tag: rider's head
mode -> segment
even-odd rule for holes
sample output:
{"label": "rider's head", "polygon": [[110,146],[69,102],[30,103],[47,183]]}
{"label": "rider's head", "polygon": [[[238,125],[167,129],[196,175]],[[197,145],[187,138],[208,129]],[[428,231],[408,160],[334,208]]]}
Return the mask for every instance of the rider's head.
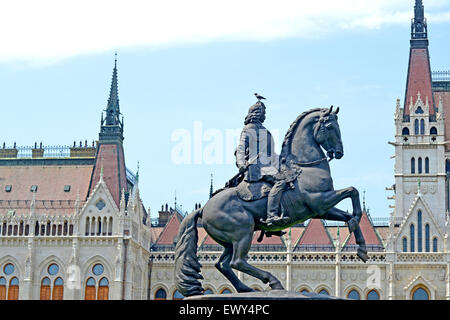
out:
{"label": "rider's head", "polygon": [[265,105],[261,102],[259,101],[253,105],[249,108],[248,114],[245,119],[244,123],[246,124],[250,123],[259,122],[263,123],[265,119]]}

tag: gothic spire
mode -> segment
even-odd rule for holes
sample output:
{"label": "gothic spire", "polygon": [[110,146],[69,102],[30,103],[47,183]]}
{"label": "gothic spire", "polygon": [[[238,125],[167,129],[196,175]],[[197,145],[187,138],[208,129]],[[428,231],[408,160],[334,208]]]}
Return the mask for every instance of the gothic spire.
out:
{"label": "gothic spire", "polygon": [[110,91],[106,109],[105,111],[106,115],[104,118],[102,112],[101,127],[100,140],[115,140],[119,139],[121,142],[123,139],[123,116],[121,122],[120,118],[120,114],[121,115],[119,106],[118,87],[117,62],[117,51],[115,54],[115,59],[111,83]]}
{"label": "gothic spire", "polygon": [[213,194],[213,175],[211,172],[211,178],[210,187],[210,191],[209,198],[211,198]]}
{"label": "gothic spire", "polygon": [[117,51],[115,54],[115,61],[112,78],[109,98],[107,107],[106,112],[106,125],[116,125],[120,123],[119,118],[120,113],[118,93],[118,88],[117,65]]}
{"label": "gothic spire", "polygon": [[422,45],[428,46],[428,41],[426,41],[427,37],[427,23],[424,14],[424,8],[422,0],[416,0],[414,8],[414,17],[411,23],[411,40],[423,40],[419,42],[417,41],[411,41],[411,44]]}

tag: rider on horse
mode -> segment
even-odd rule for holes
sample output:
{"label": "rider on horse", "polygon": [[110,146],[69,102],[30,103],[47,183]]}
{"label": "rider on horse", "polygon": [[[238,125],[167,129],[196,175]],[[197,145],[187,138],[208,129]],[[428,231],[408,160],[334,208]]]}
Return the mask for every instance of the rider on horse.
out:
{"label": "rider on horse", "polygon": [[261,181],[265,181],[273,185],[268,196],[267,209],[267,219],[260,222],[267,224],[268,226],[282,222],[284,220],[280,213],[280,205],[281,197],[287,183],[283,175],[279,170],[279,157],[274,151],[274,141],[272,135],[263,125],[265,118],[265,105],[260,101],[250,107],[244,122],[245,125],[242,131],[239,144],[236,151],[236,163],[240,173],[244,173],[244,180],[250,183]]}

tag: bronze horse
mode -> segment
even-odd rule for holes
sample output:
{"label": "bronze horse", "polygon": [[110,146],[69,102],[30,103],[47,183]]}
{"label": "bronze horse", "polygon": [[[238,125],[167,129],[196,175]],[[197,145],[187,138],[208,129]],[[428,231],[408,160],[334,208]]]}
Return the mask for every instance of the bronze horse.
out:
{"label": "bronze horse", "polygon": [[[283,192],[283,203],[289,203],[284,208],[284,215],[289,218],[280,226],[267,226],[259,221],[266,216],[267,197],[253,201],[243,201],[237,195],[236,188],[227,188],[217,193],[201,208],[187,215],[180,226],[175,251],[175,277],[178,290],[185,296],[202,294],[203,290],[199,280],[204,278],[200,275],[201,266],[197,256],[197,221],[200,217],[204,228],[215,241],[225,248],[215,266],[232,284],[238,292],[255,291],[239,280],[232,268],[257,278],[266,283],[273,289],[283,289],[281,282],[270,273],[250,265],[247,261],[247,257],[255,231],[270,232],[277,232],[311,218],[339,221],[345,221],[348,225],[350,232],[354,232],[358,246],[357,254],[364,262],[368,259],[365,241],[359,226],[362,213],[358,190],[352,187],[334,191],[328,160],[343,158],[343,148],[337,116],[339,108],[334,112],[332,107],[328,109],[317,108],[307,111],[298,116],[289,129],[284,140],[280,156],[286,159],[285,163],[301,167],[301,173],[294,182],[295,188]],[[353,215],[334,207],[342,200],[351,197]],[[321,149],[326,149],[327,155]]]}

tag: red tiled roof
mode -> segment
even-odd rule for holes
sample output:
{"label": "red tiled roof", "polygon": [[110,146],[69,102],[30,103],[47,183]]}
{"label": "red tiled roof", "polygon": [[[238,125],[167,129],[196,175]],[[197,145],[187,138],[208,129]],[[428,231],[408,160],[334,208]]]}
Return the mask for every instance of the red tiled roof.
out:
{"label": "red tiled roof", "polygon": [[308,224],[298,244],[299,245],[333,245],[332,239],[331,239],[329,234],[326,229],[321,219],[311,219]]}
{"label": "red tiled roof", "polygon": [[92,180],[90,186],[90,193],[95,188],[100,178],[101,170],[103,166],[103,178],[117,206],[120,206],[120,196],[123,188],[127,192],[126,173],[123,149],[121,145],[115,144],[100,144],[96,159],[95,169],[92,175]]}
{"label": "red tiled roof", "polygon": [[164,229],[160,234],[156,242],[157,246],[159,244],[170,245],[174,243],[174,240],[178,233],[181,224],[181,220],[179,218],[177,214],[173,214],[164,228]]}
{"label": "red tiled roof", "polygon": [[427,96],[430,109],[430,115],[435,114],[433,100],[431,80],[431,74],[429,60],[428,48],[411,48],[410,53],[409,67],[408,71],[404,110],[405,116],[410,114],[409,108],[411,99],[412,96],[414,106],[418,98],[417,94],[420,91],[421,99],[425,104]]}
{"label": "red tiled roof", "polygon": [[[367,245],[382,245],[378,236],[365,211],[362,215],[361,218],[360,225],[361,231],[364,237],[365,241]],[[345,245],[355,245],[356,243],[354,234],[353,232]]]}
{"label": "red tiled roof", "polygon": [[283,241],[280,236],[273,235],[270,237],[268,237],[264,236],[261,242],[257,242],[258,237],[259,239],[260,233],[261,232],[255,232],[253,236],[252,243],[252,245],[278,245],[285,246]]}
{"label": "red tiled roof", "polygon": [[[37,192],[35,193],[36,203],[36,213],[52,214],[54,210],[60,214],[73,214],[74,202],[76,201],[78,192],[80,196],[80,200],[85,200],[88,191],[93,165],[51,165],[49,166],[0,166],[0,192],[1,208],[6,207],[7,202],[4,200],[10,200],[10,206],[16,206],[28,212],[33,194],[30,190],[32,185],[37,185]],[[11,185],[12,189],[9,193],[4,190],[7,185]],[[65,185],[70,185],[70,191],[65,193],[64,189]]]}
{"label": "red tiled roof", "polygon": [[339,229],[339,240],[340,244],[343,244],[345,240],[346,240],[349,234],[349,231],[347,225],[343,226],[339,226],[341,227],[334,226],[331,226],[327,227],[327,230],[334,241],[336,239],[337,235],[338,227]]}

